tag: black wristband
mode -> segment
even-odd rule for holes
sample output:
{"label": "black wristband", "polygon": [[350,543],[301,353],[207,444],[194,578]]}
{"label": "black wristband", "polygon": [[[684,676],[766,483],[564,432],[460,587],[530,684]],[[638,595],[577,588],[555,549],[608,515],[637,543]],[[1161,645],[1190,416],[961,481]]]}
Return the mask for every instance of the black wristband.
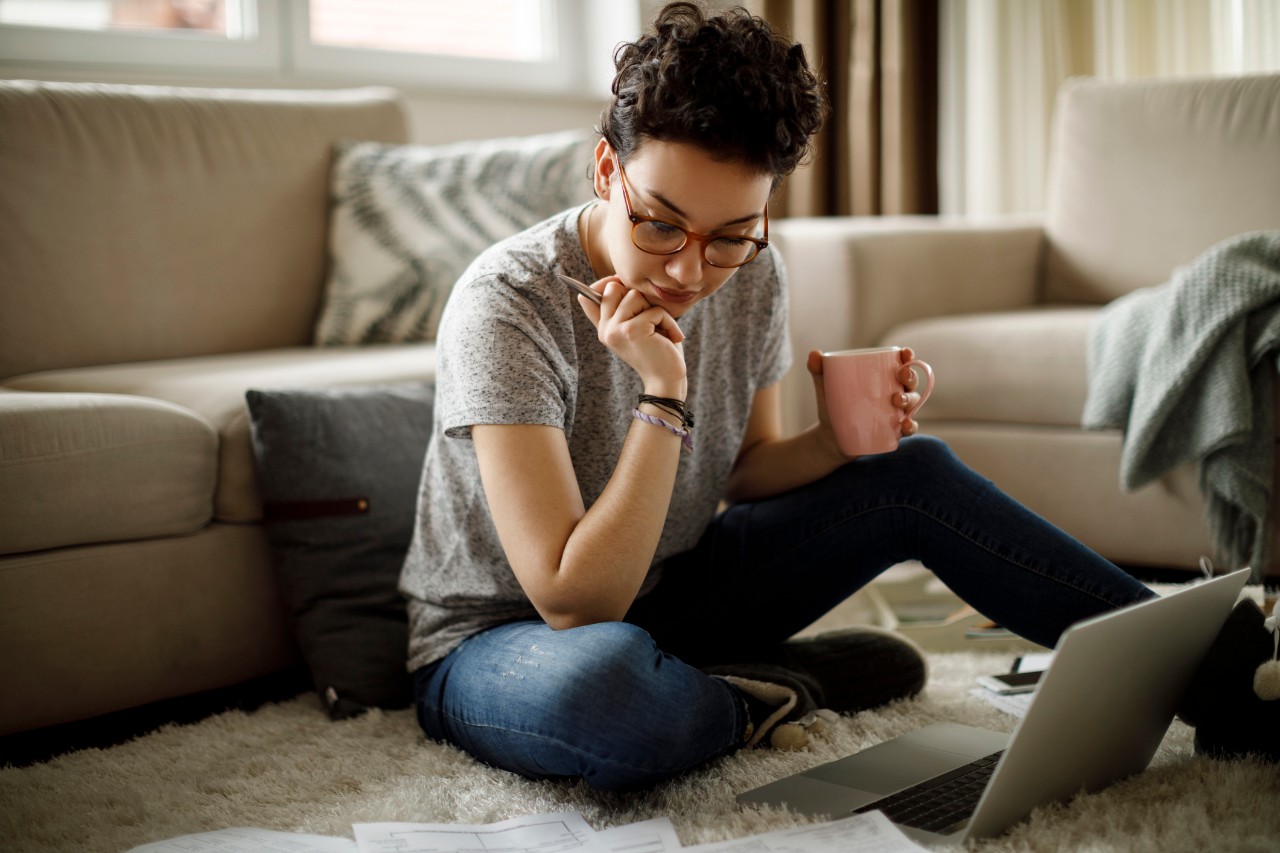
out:
{"label": "black wristband", "polygon": [[638,405],[646,403],[653,405],[679,418],[684,429],[692,429],[694,425],[693,412],[687,408],[685,401],[672,398],[659,397],[642,393],[639,397]]}

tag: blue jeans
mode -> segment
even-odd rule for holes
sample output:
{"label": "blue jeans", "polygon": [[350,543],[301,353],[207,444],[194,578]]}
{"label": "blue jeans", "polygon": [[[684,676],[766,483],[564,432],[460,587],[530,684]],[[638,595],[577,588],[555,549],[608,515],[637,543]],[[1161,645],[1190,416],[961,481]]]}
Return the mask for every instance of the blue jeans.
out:
{"label": "blue jeans", "polygon": [[580,777],[595,788],[617,790],[644,787],[738,749],[748,719],[737,689],[698,668],[724,661],[742,661],[787,639],[896,563],[918,558],[969,605],[1018,634],[1048,647],[1074,622],[1150,597],[1148,588],[1009,497],[960,462],[942,441],[921,435],[903,441],[896,452],[859,458],[814,484],[769,499],[736,505],[718,515],[695,548],[668,561],[658,587],[634,604],[625,621],[554,631],[539,621],[506,624],[471,636],[446,657],[414,673],[419,724],[430,737],[457,745],[484,762],[533,778]]}

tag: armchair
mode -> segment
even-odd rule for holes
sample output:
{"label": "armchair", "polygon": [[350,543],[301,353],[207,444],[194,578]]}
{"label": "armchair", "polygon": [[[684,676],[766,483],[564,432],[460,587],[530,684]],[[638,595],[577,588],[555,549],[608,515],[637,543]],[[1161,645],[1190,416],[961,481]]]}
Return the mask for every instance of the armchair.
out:
{"label": "armchair", "polygon": [[[1077,78],[1065,84],[1057,97],[1047,208],[1042,216],[1007,217],[983,222],[934,217],[792,219],[775,224],[775,244],[785,259],[791,284],[795,368],[783,383],[786,426],[796,430],[814,418],[811,384],[803,366],[806,352],[892,344],[911,346],[934,366],[938,385],[921,414],[922,430],[946,439],[964,460],[1019,500],[1120,565],[1190,569],[1212,551],[1194,464],[1184,465],[1149,486],[1128,494],[1119,488],[1120,431],[1084,431],[1080,419],[1087,391],[1086,350],[1091,323],[1104,304],[1138,288],[1162,284],[1178,268],[1223,239],[1248,231],[1280,228],[1280,74],[1248,77],[1108,82]],[[1280,575],[1275,548],[1263,575]],[[1269,533],[1274,542],[1277,524],[1273,510]]]}

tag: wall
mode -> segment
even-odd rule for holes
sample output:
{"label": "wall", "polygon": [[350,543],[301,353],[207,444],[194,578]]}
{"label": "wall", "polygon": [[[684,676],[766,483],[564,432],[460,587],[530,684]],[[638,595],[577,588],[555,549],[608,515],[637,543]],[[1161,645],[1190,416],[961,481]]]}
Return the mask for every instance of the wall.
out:
{"label": "wall", "polygon": [[[412,141],[431,144],[504,136],[513,136],[595,126],[605,102],[604,97],[539,95],[526,93],[512,94],[415,88],[399,86],[406,99]],[[269,78],[223,77],[185,77],[181,75],[88,68],[74,71],[37,66],[0,63],[0,78],[60,81],[126,83],[207,87],[262,88],[300,88],[303,84]],[[312,88],[359,84],[354,83],[305,84]]]}

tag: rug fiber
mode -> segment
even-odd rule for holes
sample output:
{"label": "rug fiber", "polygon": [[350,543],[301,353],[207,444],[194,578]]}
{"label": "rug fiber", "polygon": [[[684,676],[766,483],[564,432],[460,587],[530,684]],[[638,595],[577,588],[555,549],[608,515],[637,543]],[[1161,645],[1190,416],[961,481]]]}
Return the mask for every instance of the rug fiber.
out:
{"label": "rug fiber", "polygon": [[[350,837],[352,823],[392,821],[487,823],[527,814],[575,810],[597,830],[663,815],[670,816],[684,845],[727,839],[809,822],[806,818],[776,809],[742,809],[733,799],[738,792],[843,755],[931,722],[951,721],[1011,731],[1016,720],[969,693],[976,676],[1009,667],[1010,655],[987,652],[931,653],[929,686],[919,698],[841,719],[805,750],[787,753],[761,749],[742,752],[645,792],[626,795],[596,793],[578,782],[534,782],[481,765],[457,749],[425,741],[410,711],[374,712],[359,718],[331,723],[314,695],[304,695],[247,713],[233,710],[191,725],[173,725],[119,746],[71,753],[34,766],[0,770],[0,846],[15,853],[118,853],[140,844],[191,833],[240,826]],[[1149,770],[1098,793],[1039,809],[1007,834],[972,847],[980,851],[1276,851],[1280,845],[1280,767],[1251,761],[1216,761],[1194,756],[1191,730],[1175,720]]]}

